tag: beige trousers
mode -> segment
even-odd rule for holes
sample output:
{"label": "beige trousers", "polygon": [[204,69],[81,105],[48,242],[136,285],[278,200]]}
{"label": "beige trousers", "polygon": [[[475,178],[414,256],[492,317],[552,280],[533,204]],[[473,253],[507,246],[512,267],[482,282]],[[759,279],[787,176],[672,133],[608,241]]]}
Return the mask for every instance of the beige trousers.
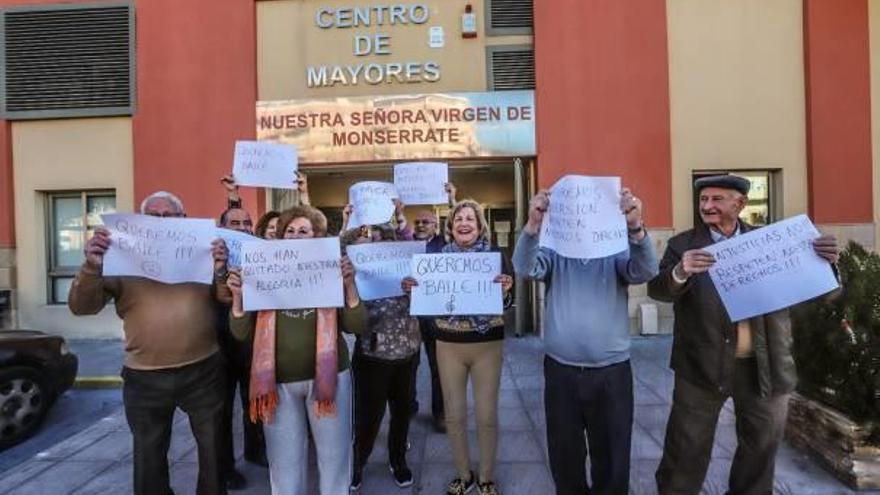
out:
{"label": "beige trousers", "polygon": [[497,412],[502,360],[503,340],[489,342],[471,343],[454,343],[437,341],[437,359],[444,400],[446,426],[456,468],[460,477],[466,479],[470,471],[467,431],[467,388],[469,375],[472,380],[479,451],[479,481],[493,481],[497,446]]}

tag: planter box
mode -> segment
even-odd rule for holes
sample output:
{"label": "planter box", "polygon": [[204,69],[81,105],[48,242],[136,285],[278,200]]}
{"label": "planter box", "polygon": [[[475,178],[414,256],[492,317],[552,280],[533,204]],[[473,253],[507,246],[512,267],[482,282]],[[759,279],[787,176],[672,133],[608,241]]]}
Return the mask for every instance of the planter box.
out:
{"label": "planter box", "polygon": [[864,427],[834,409],[794,392],[790,400],[786,436],[792,445],[816,458],[839,479],[855,490],[880,489],[880,448],[866,444],[867,433]]}

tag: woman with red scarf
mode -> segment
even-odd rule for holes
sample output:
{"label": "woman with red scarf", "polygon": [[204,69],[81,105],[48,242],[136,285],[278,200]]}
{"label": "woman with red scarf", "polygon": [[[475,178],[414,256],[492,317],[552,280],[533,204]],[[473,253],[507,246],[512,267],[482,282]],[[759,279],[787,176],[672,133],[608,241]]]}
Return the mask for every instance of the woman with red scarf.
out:
{"label": "woman with red scarf", "polygon": [[[236,338],[243,340],[253,335],[254,345],[250,392],[250,416],[261,420],[264,425],[272,495],[297,495],[307,493],[307,427],[311,430],[316,445],[320,495],[348,495],[352,463],[351,388],[350,365],[347,347],[340,332],[341,328],[358,334],[365,329],[367,319],[354,282],[354,268],[346,256],[342,258],[345,299],[343,309],[319,308],[247,312],[243,310],[241,279],[238,271],[230,271],[228,285],[234,296],[230,320],[231,331]],[[321,237],[326,235],[328,221],[320,211],[308,206],[298,206],[282,212],[278,222],[278,239],[295,239]]]}

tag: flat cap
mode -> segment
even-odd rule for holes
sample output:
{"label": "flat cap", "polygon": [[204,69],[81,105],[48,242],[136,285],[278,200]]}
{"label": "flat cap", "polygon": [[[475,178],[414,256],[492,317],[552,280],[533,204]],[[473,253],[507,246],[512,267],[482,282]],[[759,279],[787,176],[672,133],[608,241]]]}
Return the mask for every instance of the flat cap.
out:
{"label": "flat cap", "polygon": [[745,195],[748,194],[750,187],[750,183],[748,179],[734,175],[718,175],[714,176],[701,177],[695,181],[694,186],[698,192],[707,187],[715,187],[735,190]]}

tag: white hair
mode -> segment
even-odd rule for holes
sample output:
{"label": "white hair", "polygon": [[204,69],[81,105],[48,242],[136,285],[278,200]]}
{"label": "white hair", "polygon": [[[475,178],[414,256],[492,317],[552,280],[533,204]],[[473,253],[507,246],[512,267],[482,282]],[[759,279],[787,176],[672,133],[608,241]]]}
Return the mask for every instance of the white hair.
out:
{"label": "white hair", "polygon": [[182,201],[175,195],[166,191],[157,191],[144,198],[140,206],[140,210],[141,214],[145,214],[146,209],[149,203],[157,199],[165,199],[175,206],[181,214],[185,212]]}

